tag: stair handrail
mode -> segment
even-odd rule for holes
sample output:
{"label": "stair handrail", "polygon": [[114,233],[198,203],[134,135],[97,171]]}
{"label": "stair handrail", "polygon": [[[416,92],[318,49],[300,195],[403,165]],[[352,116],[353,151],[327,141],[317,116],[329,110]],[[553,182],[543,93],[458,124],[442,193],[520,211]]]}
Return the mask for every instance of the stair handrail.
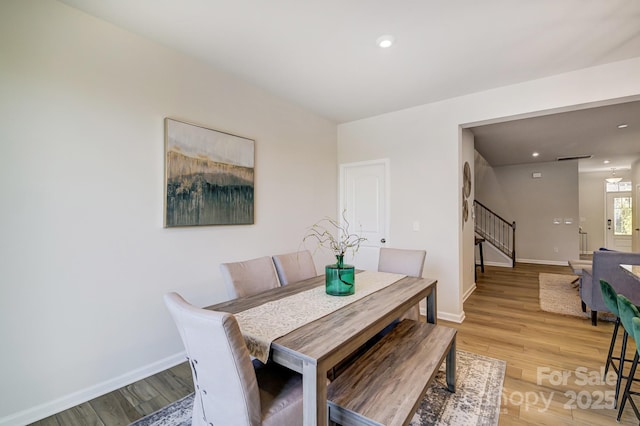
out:
{"label": "stair handrail", "polygon": [[[505,219],[478,201],[474,199],[475,225],[474,224],[475,232],[511,259],[512,267],[515,267],[516,252],[515,251],[515,241],[516,221],[509,222]],[[495,219],[501,225],[496,227],[495,225],[490,227],[485,226],[481,226],[479,217],[487,217],[487,215]],[[503,230],[509,228],[505,237]],[[480,215],[478,212],[478,207],[480,207]],[[499,231],[495,232],[497,228]]]}

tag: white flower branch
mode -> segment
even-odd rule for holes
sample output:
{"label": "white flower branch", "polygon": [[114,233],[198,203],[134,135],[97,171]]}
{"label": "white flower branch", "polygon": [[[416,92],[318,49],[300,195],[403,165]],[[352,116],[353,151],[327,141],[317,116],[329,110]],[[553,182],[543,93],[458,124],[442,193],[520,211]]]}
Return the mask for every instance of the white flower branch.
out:
{"label": "white flower branch", "polygon": [[[342,219],[343,225],[334,219],[326,217],[310,227],[307,234],[302,241],[305,242],[309,239],[316,241],[318,247],[323,247],[331,250],[337,256],[343,257],[347,250],[352,250],[353,254],[358,251],[361,243],[367,240],[367,239],[349,231],[349,223],[346,218],[346,209],[342,214]],[[335,231],[336,235],[330,231]]]}

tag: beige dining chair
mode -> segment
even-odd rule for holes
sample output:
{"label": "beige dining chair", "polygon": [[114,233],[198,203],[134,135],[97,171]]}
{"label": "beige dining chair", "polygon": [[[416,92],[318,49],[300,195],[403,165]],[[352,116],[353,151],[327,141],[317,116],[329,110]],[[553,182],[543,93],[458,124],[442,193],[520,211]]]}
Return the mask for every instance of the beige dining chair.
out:
{"label": "beige dining chair", "polygon": [[[423,268],[426,255],[426,251],[422,250],[416,250],[385,248],[381,248],[379,254],[378,271],[400,274],[417,277],[422,277]],[[368,341],[352,354],[333,368],[328,374],[332,379],[338,375],[356,359],[392,330],[402,319],[408,319],[419,321],[419,304],[416,304],[407,310],[400,318],[393,321],[375,336]]]}
{"label": "beige dining chair", "polygon": [[270,426],[291,425],[303,425],[302,399],[302,376],[284,367],[269,363],[252,362],[247,348],[235,317],[231,313],[212,311],[195,307],[183,299],[179,294],[173,292],[164,295],[164,301],[174,320],[187,352],[187,356],[192,372],[195,390],[192,422],[193,426],[216,425]]}
{"label": "beige dining chair", "polygon": [[[422,277],[426,254],[426,250],[395,249],[397,248],[381,248],[379,254],[378,271],[401,274],[414,277]],[[400,319],[408,319],[419,320],[420,311],[418,303],[407,311]]]}
{"label": "beige dining chair", "polygon": [[253,295],[270,289],[279,287],[280,285],[271,257],[267,256],[239,262],[224,263],[220,265],[221,273],[230,297],[235,298]]}
{"label": "beige dining chair", "polygon": [[315,265],[311,253],[307,250],[273,256],[273,260],[281,285],[286,285],[290,283],[302,281],[317,276]]}

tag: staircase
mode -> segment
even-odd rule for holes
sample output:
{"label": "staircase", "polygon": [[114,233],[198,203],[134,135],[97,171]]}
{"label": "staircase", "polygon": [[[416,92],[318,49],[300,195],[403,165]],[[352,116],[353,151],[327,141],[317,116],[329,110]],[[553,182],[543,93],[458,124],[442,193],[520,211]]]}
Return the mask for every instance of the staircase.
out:
{"label": "staircase", "polygon": [[483,238],[501,252],[511,259],[512,267],[515,267],[515,261],[516,257],[515,248],[515,235],[516,225],[515,221],[510,223],[489,209],[477,200],[474,201],[475,224],[475,233]]}

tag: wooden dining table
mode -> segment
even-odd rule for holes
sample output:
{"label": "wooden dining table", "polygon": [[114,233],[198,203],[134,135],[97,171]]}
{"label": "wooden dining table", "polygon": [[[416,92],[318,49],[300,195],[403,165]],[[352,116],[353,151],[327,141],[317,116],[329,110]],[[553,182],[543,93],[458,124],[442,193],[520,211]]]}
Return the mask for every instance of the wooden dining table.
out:
{"label": "wooden dining table", "polygon": [[[303,425],[326,425],[328,421],[327,414],[327,372],[349,356],[393,321],[398,318],[412,306],[425,299],[427,308],[426,317],[427,322],[436,324],[437,318],[437,283],[436,279],[411,277],[407,276],[380,290],[368,295],[322,317],[307,323],[283,336],[277,338],[271,343],[269,360],[301,373],[303,377]],[[272,289],[262,293],[232,300],[207,307],[206,309],[229,312],[236,314],[272,301],[280,300],[325,284],[324,275],[303,281]],[[356,293],[358,279],[356,274]]]}

